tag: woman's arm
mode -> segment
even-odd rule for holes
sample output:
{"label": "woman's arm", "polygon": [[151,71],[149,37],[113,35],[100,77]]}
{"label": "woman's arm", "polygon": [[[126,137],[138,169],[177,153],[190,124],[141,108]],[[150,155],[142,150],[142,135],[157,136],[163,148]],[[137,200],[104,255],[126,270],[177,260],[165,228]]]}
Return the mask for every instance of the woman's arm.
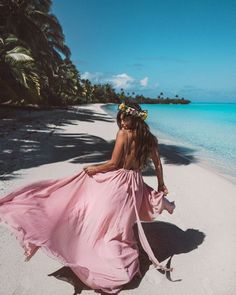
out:
{"label": "woman's arm", "polygon": [[103,172],[112,170],[117,168],[119,164],[123,151],[125,139],[125,134],[123,130],[119,130],[116,137],[115,145],[113,150],[111,159],[108,161],[102,164],[100,164],[89,166],[84,168],[84,171],[90,176],[95,174],[99,172]]}
{"label": "woman's arm", "polygon": [[158,181],[158,191],[163,191],[166,195],[168,192],[168,191],[164,183],[163,172],[162,164],[161,161],[160,157],[159,150],[158,142],[157,141],[155,145],[154,143],[151,153],[151,157],[154,165]]}

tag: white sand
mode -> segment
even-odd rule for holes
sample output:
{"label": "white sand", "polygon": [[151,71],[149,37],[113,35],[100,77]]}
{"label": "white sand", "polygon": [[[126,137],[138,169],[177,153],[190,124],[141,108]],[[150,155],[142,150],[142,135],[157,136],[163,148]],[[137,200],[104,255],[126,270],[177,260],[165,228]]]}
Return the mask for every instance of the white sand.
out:
{"label": "white sand", "polygon": [[[176,201],[176,210],[172,216],[165,212],[160,216],[159,230],[162,227],[162,239],[168,236],[167,245],[160,241],[160,245],[152,244],[153,248],[163,247],[158,251],[172,250],[175,254],[172,259],[173,272],[171,276],[173,280],[181,279],[181,281],[173,282],[151,267],[146,273],[138,286],[132,289],[123,290],[120,294],[150,294],[223,295],[235,295],[236,281],[236,256],[233,250],[236,250],[235,217],[234,211],[236,207],[236,186],[218,175],[195,164],[183,165],[167,164],[162,161],[163,165],[165,182],[170,191],[169,198]],[[46,256],[43,252],[39,251],[30,262],[24,263],[23,252],[15,238],[9,231],[6,226],[1,224],[0,229],[0,295],[72,295],[75,289],[69,284],[53,277],[47,277],[48,274],[60,269],[62,265]],[[72,119],[59,128],[54,130],[54,135],[71,137],[71,144],[75,143],[74,139],[87,135],[85,149],[91,144],[91,152],[94,146],[100,160],[98,145],[112,147],[110,141],[115,138],[117,128],[115,121],[111,119],[102,108],[98,105],[80,106],[87,115],[81,122],[81,116]],[[0,194],[3,195],[20,186],[38,180],[52,178],[60,178],[74,173],[87,164],[79,163],[73,163],[73,159],[77,159],[85,151],[78,140],[78,154],[69,155],[61,160],[59,156],[57,161],[50,161],[51,152],[47,155],[49,160],[45,164],[17,170],[13,173],[18,177],[1,182]],[[145,181],[153,187],[157,186],[156,176],[145,176]],[[198,242],[197,230],[205,234],[205,240]],[[81,294],[94,294],[94,290],[83,290]],[[193,228],[192,235],[187,236],[186,230]],[[41,143],[45,148],[49,144],[47,140]],[[151,236],[155,241],[155,231]],[[66,146],[70,144],[67,139]],[[103,121],[104,117],[108,122]]]}

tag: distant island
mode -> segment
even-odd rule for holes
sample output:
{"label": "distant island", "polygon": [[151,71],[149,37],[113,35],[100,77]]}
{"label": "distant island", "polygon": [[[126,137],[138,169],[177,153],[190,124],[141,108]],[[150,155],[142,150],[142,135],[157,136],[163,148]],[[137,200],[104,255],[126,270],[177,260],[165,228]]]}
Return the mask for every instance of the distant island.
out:
{"label": "distant island", "polygon": [[[130,92],[125,93],[124,89],[121,89],[120,93],[116,93],[114,89],[112,89],[112,94],[109,98],[111,99],[105,100],[107,99],[103,100],[101,96],[99,101],[108,102],[119,103],[122,101],[127,100],[125,99],[131,100],[139,104],[187,104],[191,103],[191,101],[182,97],[181,98],[177,95],[173,98],[168,97],[164,97],[163,91],[156,97],[158,98],[152,98],[146,97],[143,95],[135,95],[135,92],[129,93]],[[102,87],[102,85],[99,86]]]}
{"label": "distant island", "polygon": [[163,97],[158,96],[157,98],[147,98],[141,95],[138,95],[134,98],[133,99],[134,101],[140,104],[140,103],[149,104],[187,104],[191,103],[191,101],[183,98],[184,97],[180,98],[176,94],[175,98]]}
{"label": "distant island", "polygon": [[166,97],[168,98],[158,99],[160,98],[156,99],[147,99],[147,102],[144,103],[153,104],[187,104],[191,103],[191,101],[183,98],[179,99],[174,98],[170,98]]}

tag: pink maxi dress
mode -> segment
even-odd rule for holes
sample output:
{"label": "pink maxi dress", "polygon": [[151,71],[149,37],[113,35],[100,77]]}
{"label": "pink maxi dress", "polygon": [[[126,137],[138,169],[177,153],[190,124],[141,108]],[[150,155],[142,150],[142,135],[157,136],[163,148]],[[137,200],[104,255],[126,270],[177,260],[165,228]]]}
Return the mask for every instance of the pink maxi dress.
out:
{"label": "pink maxi dress", "polygon": [[129,170],[121,168],[107,172],[99,173],[92,176],[87,175],[83,170],[71,176],[60,179],[39,181],[20,188],[0,199],[0,221],[7,223],[12,228],[25,252],[26,260],[30,259],[40,247],[50,256],[57,259],[65,265],[70,267],[80,280],[93,289],[97,289],[109,293],[116,293],[139,272],[138,246],[133,233],[133,224],[137,223],[140,242],[153,264],[158,268],[163,268],[154,255],[143,231],[141,220],[151,221],[164,209],[171,204],[164,196],[163,192],[158,192],[144,183],[142,175],[140,170]]}

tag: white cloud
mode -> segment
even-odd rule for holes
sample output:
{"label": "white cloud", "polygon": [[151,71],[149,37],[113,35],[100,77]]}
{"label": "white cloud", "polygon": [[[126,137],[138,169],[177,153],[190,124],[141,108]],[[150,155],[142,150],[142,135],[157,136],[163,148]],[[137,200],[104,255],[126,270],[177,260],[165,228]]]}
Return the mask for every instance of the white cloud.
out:
{"label": "white cloud", "polygon": [[104,73],[98,72],[90,73],[92,72],[84,72],[81,76],[82,79],[87,79],[96,84],[101,83],[101,84],[106,83],[111,83],[116,88],[120,88],[127,89],[133,86],[135,79],[127,74],[125,73],[115,75],[111,76],[105,75]]}
{"label": "white cloud", "polygon": [[135,79],[125,73],[121,73],[123,74],[114,75],[110,80],[113,84],[115,88],[121,88],[126,89],[132,87],[132,85],[135,80]]}
{"label": "white cloud", "polygon": [[140,85],[144,87],[146,87],[148,84],[148,79],[150,78],[146,77],[141,80],[140,81]]}
{"label": "white cloud", "polygon": [[84,79],[91,79],[92,74],[88,72],[84,72],[86,73],[81,74],[81,78]]}
{"label": "white cloud", "polygon": [[81,74],[81,78],[83,79],[87,79],[91,81],[93,83],[102,83],[104,78],[104,76],[103,78],[104,74],[100,72],[91,73],[89,72],[83,72],[85,73]]}
{"label": "white cloud", "polygon": [[126,73],[124,73],[113,75],[105,74],[107,73],[97,72],[92,73],[90,72],[85,72],[81,74],[81,78],[90,80],[92,84],[102,84],[109,83],[113,85],[113,86],[116,90],[120,90],[122,87],[124,90],[129,89],[133,89],[138,90],[140,87],[140,85],[145,86],[147,86],[148,82],[148,77],[146,77],[140,81],[139,80],[134,78]]}

